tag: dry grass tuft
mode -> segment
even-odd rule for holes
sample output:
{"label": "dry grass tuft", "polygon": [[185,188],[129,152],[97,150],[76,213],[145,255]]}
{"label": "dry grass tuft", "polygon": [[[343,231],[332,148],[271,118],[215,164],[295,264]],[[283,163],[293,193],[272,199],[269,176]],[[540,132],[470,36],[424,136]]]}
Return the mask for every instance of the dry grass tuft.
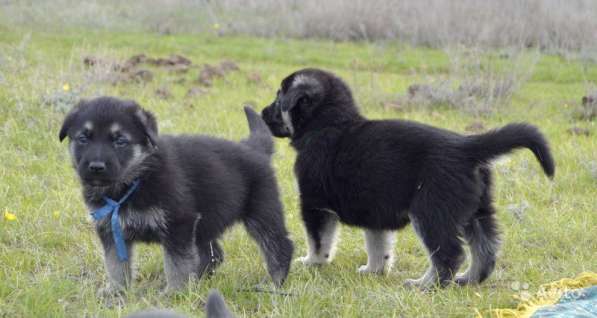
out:
{"label": "dry grass tuft", "polygon": [[450,70],[446,76],[434,74],[424,76],[429,78],[426,83],[417,83],[409,86],[405,95],[400,95],[394,100],[385,103],[385,107],[402,109],[409,108],[433,108],[445,106],[465,111],[474,115],[483,115],[491,113],[498,107],[509,104],[516,91],[529,79],[540,55],[534,52],[520,50],[505,57],[501,55],[495,56],[488,52],[478,49],[460,47],[456,49],[445,49],[450,59]]}

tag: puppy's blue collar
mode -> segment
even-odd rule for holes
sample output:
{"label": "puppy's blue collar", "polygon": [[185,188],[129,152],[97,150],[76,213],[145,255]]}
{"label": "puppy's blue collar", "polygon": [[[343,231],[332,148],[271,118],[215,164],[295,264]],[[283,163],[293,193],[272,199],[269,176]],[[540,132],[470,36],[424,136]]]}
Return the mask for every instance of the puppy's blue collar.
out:
{"label": "puppy's blue collar", "polygon": [[121,262],[128,261],[128,253],[125,242],[123,237],[122,230],[119,220],[119,210],[121,206],[139,186],[139,179],[133,181],[131,186],[122,198],[118,202],[106,196],[103,197],[106,204],[102,207],[92,212],[91,215],[95,221],[101,220],[111,214],[111,228],[118,258]]}

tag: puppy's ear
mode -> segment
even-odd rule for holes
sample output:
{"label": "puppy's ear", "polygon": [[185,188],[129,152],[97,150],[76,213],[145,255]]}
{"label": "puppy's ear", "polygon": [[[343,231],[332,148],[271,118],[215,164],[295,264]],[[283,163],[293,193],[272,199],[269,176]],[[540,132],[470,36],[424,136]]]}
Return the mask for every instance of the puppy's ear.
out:
{"label": "puppy's ear", "polygon": [[79,113],[82,106],[85,102],[84,100],[81,100],[78,104],[73,107],[70,112],[66,115],[59,133],[59,139],[61,142],[65,139],[68,134],[68,132],[72,126],[76,119]]}
{"label": "puppy's ear", "polygon": [[154,115],[150,112],[143,109],[139,107],[136,111],[135,115],[140,124],[147,139],[150,145],[157,148],[157,143],[156,141],[158,133],[158,129],[156,120]]}
{"label": "puppy's ear", "polygon": [[281,105],[281,111],[287,112],[291,110],[297,106],[308,103],[312,99],[311,92],[307,90],[296,89],[287,93],[287,94],[283,99]]}

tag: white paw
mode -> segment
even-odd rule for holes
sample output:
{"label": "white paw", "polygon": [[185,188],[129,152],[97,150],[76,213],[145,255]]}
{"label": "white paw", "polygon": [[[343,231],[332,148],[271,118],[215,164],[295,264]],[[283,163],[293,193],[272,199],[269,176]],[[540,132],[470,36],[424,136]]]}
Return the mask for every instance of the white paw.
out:
{"label": "white paw", "polygon": [[382,268],[373,268],[368,265],[363,265],[358,268],[357,272],[361,274],[383,274],[384,272],[383,266]]}
{"label": "white paw", "polygon": [[464,285],[471,284],[475,283],[475,280],[470,277],[471,276],[467,274],[469,273],[460,273],[462,274],[457,274],[454,279],[454,282],[459,285]]}
{"label": "white paw", "polygon": [[309,256],[300,257],[296,259],[296,261],[301,263],[304,265],[308,266],[317,265],[321,265],[326,264],[326,261],[323,259],[316,257],[315,257],[308,255]]}

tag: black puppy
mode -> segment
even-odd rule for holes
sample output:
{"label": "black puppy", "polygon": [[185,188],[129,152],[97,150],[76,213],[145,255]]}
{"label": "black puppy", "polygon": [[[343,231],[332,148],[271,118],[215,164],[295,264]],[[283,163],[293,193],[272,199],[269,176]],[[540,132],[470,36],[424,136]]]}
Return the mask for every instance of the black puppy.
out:
{"label": "black puppy", "polygon": [[245,107],[251,133],[247,139],[239,143],[203,136],[159,136],[155,117],[134,102],[108,97],[101,97],[88,101],[81,101],[66,117],[59,135],[60,141],[69,136],[72,162],[82,182],[84,200],[96,219],[96,229],[104,249],[106,267],[111,284],[109,292],[127,287],[131,279],[131,250],[135,242],[156,242],[162,245],[164,252],[164,264],[168,290],[180,289],[192,277],[200,277],[203,273],[213,270],[224,258],[217,240],[227,227],[241,219],[252,237],[257,241],[266,260],[269,273],[277,285],[283,284],[288,272],[294,245],[288,238],[274,173],[270,165],[273,144],[267,127],[258,114]]}
{"label": "black puppy", "polygon": [[297,153],[295,168],[300,190],[302,215],[308,236],[309,253],[300,260],[306,264],[320,264],[328,262],[332,259],[338,218],[343,223],[364,228],[368,255],[367,265],[359,267],[359,272],[381,273],[392,264],[393,232],[411,223],[429,253],[431,266],[421,278],[407,281],[407,285],[413,285],[425,289],[437,283],[444,285],[452,281],[464,258],[461,237],[470,245],[472,260],[468,270],[454,279],[460,284],[478,283],[487,278],[494,268],[499,242],[491,191],[491,174],[488,162],[495,157],[521,147],[529,148],[536,156],[548,176],[554,176],[554,164],[547,142],[535,127],[525,124],[511,124],[483,135],[467,136],[414,122],[398,120],[368,120],[359,113],[349,89],[341,79],[328,72],[316,69],[304,69],[291,74],[283,80],[274,102],[263,110],[262,116],[276,137],[289,137]]}

